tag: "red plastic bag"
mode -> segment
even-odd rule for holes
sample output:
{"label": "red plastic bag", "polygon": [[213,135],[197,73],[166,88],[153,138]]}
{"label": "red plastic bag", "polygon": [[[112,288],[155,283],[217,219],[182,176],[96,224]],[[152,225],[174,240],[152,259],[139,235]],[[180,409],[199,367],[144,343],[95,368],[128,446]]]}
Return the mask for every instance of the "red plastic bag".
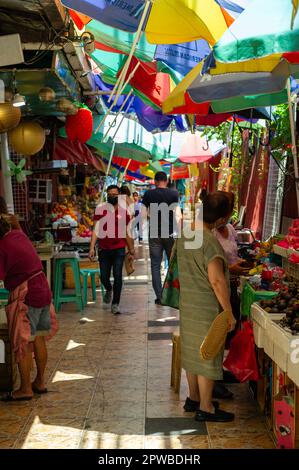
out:
{"label": "red plastic bag", "polygon": [[258,367],[256,358],[254,337],[251,323],[247,321],[242,324],[241,330],[239,330],[231,341],[228,355],[224,362],[224,367],[228,369],[241,383],[249,380],[257,381],[259,377]]}

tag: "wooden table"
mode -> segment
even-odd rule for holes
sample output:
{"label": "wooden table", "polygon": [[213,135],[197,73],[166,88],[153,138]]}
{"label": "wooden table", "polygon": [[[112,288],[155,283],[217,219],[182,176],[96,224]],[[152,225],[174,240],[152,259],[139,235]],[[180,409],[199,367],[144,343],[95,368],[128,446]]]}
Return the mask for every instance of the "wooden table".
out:
{"label": "wooden table", "polygon": [[52,253],[48,252],[50,253],[38,253],[40,260],[46,262],[46,274],[49,285],[50,289],[51,287],[51,260],[53,259],[54,255],[53,251]]}

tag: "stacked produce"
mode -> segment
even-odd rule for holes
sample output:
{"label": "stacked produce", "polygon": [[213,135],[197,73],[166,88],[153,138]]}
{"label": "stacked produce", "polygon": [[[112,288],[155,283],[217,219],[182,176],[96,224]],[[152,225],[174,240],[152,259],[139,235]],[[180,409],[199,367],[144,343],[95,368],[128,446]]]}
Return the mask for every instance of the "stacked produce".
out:
{"label": "stacked produce", "polygon": [[275,297],[269,300],[261,300],[260,305],[266,312],[270,313],[285,314],[285,316],[280,322],[281,326],[290,330],[295,333],[299,333],[299,287],[293,279],[288,279],[285,283],[281,292]]}
{"label": "stacked produce", "polygon": [[77,227],[78,223],[78,217],[75,211],[75,209],[72,203],[65,204],[61,204],[55,203],[52,209],[52,213],[51,215],[53,227],[55,230],[60,225],[69,225],[72,227]]}
{"label": "stacked produce", "polygon": [[292,226],[290,227],[288,231],[288,235],[282,240],[277,243],[277,245],[281,247],[286,249],[290,249],[299,250],[299,219],[295,219],[293,222]]}

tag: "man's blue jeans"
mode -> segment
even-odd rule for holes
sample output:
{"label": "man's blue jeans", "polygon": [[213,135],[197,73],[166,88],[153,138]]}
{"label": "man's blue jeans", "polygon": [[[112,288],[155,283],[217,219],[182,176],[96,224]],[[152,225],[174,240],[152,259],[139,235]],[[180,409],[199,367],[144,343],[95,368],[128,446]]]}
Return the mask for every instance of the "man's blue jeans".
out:
{"label": "man's blue jeans", "polygon": [[113,268],[113,276],[114,280],[113,289],[113,295],[112,304],[119,304],[121,295],[122,285],[122,273],[125,256],[125,248],[119,248],[121,249],[109,250],[99,250],[99,259],[101,275],[101,281],[107,291],[112,291],[112,286],[110,281],[111,271]]}
{"label": "man's blue jeans", "polygon": [[149,238],[149,247],[151,263],[152,283],[157,299],[161,300],[162,290],[161,269],[161,265],[163,258],[163,251],[165,250],[169,263],[169,261],[174,241],[175,240],[171,237],[167,238]]}

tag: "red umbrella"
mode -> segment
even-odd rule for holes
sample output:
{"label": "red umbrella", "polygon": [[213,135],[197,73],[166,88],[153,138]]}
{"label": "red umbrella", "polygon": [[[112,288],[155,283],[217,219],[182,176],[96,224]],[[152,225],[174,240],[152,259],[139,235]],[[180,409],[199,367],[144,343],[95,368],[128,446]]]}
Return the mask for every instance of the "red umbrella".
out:
{"label": "red umbrella", "polygon": [[[157,62],[143,62],[132,56],[132,59],[128,68],[124,81],[126,81],[134,70],[139,61],[140,65],[129,82],[133,87],[144,95],[160,108],[162,107],[162,103],[170,93],[171,89],[171,81],[169,74],[157,71]],[[121,69],[118,74],[119,75],[121,73]]]}

